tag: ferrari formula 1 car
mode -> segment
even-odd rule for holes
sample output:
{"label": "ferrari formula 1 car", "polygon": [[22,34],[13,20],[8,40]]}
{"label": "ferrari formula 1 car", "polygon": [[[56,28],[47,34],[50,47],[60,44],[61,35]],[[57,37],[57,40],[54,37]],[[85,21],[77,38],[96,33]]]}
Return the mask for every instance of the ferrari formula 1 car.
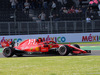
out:
{"label": "ferrari formula 1 car", "polygon": [[[7,57],[12,57],[14,55],[19,56],[23,56],[23,54],[31,54],[35,52],[45,53],[51,51],[53,51],[57,53],[62,56],[68,55],[69,53],[74,54],[79,54],[83,53],[83,54],[87,53],[91,53],[91,50],[84,50],[80,49],[80,46],[76,44],[73,45],[69,44],[57,44],[56,42],[52,41],[48,41],[42,42],[42,39],[27,39],[25,40],[20,43],[14,43],[16,44],[12,43],[9,45],[8,43],[2,42],[1,44],[4,48],[3,53],[4,56]],[[5,45],[7,47],[4,47]]]}

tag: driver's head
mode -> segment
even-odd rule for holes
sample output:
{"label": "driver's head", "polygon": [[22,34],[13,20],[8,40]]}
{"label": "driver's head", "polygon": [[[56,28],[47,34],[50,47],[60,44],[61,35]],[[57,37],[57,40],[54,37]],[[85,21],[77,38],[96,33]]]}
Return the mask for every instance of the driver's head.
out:
{"label": "driver's head", "polygon": [[42,38],[39,38],[38,41],[41,42],[42,42]]}

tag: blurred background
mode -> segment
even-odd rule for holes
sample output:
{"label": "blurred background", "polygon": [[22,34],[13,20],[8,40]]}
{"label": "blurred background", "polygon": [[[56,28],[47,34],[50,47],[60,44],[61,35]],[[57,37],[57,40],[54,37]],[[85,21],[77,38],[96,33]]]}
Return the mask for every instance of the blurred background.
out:
{"label": "blurred background", "polygon": [[100,4],[99,0],[0,0],[0,35],[21,35],[38,34],[50,34],[67,33],[79,33],[96,32],[100,32],[100,10]]}

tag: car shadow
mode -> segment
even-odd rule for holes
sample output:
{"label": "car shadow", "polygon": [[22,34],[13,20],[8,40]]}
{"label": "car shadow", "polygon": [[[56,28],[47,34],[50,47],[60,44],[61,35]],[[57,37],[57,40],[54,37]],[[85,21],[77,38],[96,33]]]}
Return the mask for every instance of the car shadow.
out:
{"label": "car shadow", "polygon": [[[24,55],[20,57],[52,57],[56,56],[60,56],[62,55],[54,54],[34,54],[30,55]],[[68,56],[88,56],[92,54],[80,54],[74,55],[71,54],[67,55]],[[15,54],[13,57],[17,57]],[[66,56],[62,56],[65,57],[66,57]]]}
{"label": "car shadow", "polygon": [[[35,53],[36,54],[26,55],[24,53],[24,55],[20,57],[49,57],[62,56],[58,54],[47,54]],[[70,52],[69,55],[65,56],[62,57],[75,56],[91,56],[93,54],[84,54],[72,55]],[[1,52],[0,54],[0,58],[4,58],[3,54]],[[10,58],[20,58],[15,55],[12,57],[7,57]]]}

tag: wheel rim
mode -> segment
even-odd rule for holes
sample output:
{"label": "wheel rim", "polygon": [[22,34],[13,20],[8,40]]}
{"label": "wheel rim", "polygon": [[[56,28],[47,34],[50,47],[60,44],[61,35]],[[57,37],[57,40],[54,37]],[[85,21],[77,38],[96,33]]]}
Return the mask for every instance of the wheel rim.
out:
{"label": "wheel rim", "polygon": [[65,48],[63,47],[62,46],[60,52],[63,52],[61,53],[65,52]]}
{"label": "wheel rim", "polygon": [[7,56],[9,56],[11,54],[11,50],[9,49],[5,49],[3,54]]}
{"label": "wheel rim", "polygon": [[67,51],[67,48],[65,46],[61,46],[59,50],[59,52],[61,55],[65,55]]}
{"label": "wheel rim", "polygon": [[8,50],[6,50],[5,53],[8,54],[11,52]]}

